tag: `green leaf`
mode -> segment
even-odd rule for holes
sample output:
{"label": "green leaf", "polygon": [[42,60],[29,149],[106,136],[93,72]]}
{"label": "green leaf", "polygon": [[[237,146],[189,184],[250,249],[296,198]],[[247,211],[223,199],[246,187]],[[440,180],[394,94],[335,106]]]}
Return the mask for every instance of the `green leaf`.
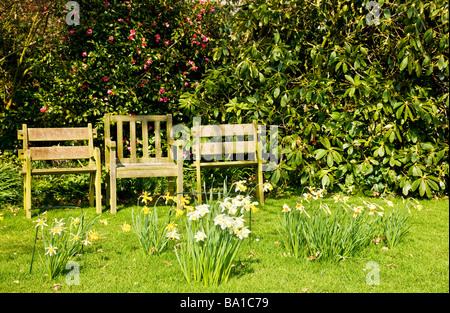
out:
{"label": "green leaf", "polygon": [[279,96],[280,92],[280,88],[278,87],[276,87],[273,94],[274,98],[277,98]]}
{"label": "green leaf", "polygon": [[402,71],[407,67],[408,63],[408,56],[406,56],[402,61],[400,65],[400,71]]}

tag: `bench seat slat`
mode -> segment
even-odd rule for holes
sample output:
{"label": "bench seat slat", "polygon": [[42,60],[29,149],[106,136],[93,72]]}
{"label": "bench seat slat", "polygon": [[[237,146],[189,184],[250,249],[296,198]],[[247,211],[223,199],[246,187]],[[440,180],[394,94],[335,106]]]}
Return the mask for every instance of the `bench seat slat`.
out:
{"label": "bench seat slat", "polygon": [[[97,169],[94,167],[81,167],[79,168],[59,168],[37,169],[32,169],[31,172],[32,175],[54,175],[73,174],[94,173]],[[21,169],[20,174],[23,175],[27,172]]]}

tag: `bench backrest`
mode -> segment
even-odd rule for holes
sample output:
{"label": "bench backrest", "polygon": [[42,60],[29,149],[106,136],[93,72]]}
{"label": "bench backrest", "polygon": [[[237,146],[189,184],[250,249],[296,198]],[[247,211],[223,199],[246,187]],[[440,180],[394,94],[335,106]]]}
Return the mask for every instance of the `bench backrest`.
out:
{"label": "bench backrest", "polygon": [[[105,128],[105,139],[110,139],[116,142],[117,148],[117,152],[116,156],[119,162],[124,164],[129,163],[150,163],[173,162],[173,157],[170,145],[174,141],[171,136],[172,128],[172,114],[162,115],[118,115],[106,114],[104,118]],[[109,151],[107,148],[105,154],[107,164],[110,158]],[[162,124],[166,126],[161,128]],[[165,133],[166,136],[161,136]]]}
{"label": "bench backrest", "polygon": [[[19,150],[19,157],[23,158],[26,150],[30,151],[31,160],[57,160],[80,159],[87,159],[91,157],[91,153],[94,147],[93,139],[97,136],[96,130],[92,129],[92,125],[89,123],[87,127],[67,128],[28,128],[26,124],[22,124],[22,130],[18,130],[18,139],[23,141],[23,149]],[[70,144],[63,146],[59,145],[63,142]],[[58,142],[58,145],[49,145],[52,143]],[[79,145],[84,143],[86,141],[86,145]]]}
{"label": "bench backrest", "polygon": [[256,121],[251,124],[231,124],[209,125],[201,125],[195,122],[192,131],[194,141],[192,146],[194,159],[198,162],[202,159],[210,161],[214,159],[218,161],[224,161],[228,160],[233,161],[247,160],[257,161],[258,151],[258,133]]}

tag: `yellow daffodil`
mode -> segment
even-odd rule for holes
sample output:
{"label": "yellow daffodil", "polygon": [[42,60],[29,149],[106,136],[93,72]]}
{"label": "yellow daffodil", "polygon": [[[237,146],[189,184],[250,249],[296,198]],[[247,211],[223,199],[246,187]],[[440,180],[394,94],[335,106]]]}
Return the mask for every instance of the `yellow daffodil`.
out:
{"label": "yellow daffodil", "polygon": [[76,227],[80,222],[80,218],[76,217],[78,218],[73,219],[73,223]]}
{"label": "yellow daffodil", "polygon": [[172,195],[171,197],[169,192],[166,192],[168,193],[164,196],[162,197],[164,197],[166,201],[165,200],[165,204],[169,204],[168,203],[171,199],[173,202],[174,198]]}
{"label": "yellow daffodil", "polygon": [[246,183],[246,180],[243,180],[241,181],[236,182],[236,187],[235,192],[240,191],[245,192],[247,189],[247,187],[243,184]]}
{"label": "yellow daffodil", "polygon": [[181,209],[177,209],[175,210],[176,214],[176,217],[179,217],[183,215],[184,213],[185,212]]}
{"label": "yellow daffodil", "polygon": [[149,201],[150,202],[154,199],[146,192],[144,192],[140,197],[142,198],[142,203],[143,201],[146,205]]}
{"label": "yellow daffodil", "polygon": [[264,183],[263,186],[263,192],[267,192],[273,190],[273,186],[269,183]]}
{"label": "yellow daffodil", "polygon": [[88,237],[89,235],[89,240],[94,241],[98,240],[99,236],[100,235],[96,232],[94,231],[90,231]]}
{"label": "yellow daffodil", "polygon": [[172,222],[172,223],[167,224],[166,229],[167,231],[171,231],[177,228],[177,224],[176,224]]}
{"label": "yellow daffodil", "polygon": [[131,230],[131,226],[129,224],[125,223],[121,226],[121,227],[124,232],[129,232]]}
{"label": "yellow daffodil", "polygon": [[141,211],[146,215],[150,213],[150,209],[146,206],[144,206]]}
{"label": "yellow daffodil", "polygon": [[105,225],[109,224],[108,223],[107,219],[101,219],[103,220],[99,220],[99,222]]}

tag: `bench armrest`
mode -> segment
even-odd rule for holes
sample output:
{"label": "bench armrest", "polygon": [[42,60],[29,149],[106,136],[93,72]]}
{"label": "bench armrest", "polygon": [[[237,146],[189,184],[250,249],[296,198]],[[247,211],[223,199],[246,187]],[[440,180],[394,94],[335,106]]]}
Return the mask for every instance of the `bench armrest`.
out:
{"label": "bench armrest", "polygon": [[105,139],[105,143],[106,147],[112,149],[116,149],[116,142],[109,139]]}

